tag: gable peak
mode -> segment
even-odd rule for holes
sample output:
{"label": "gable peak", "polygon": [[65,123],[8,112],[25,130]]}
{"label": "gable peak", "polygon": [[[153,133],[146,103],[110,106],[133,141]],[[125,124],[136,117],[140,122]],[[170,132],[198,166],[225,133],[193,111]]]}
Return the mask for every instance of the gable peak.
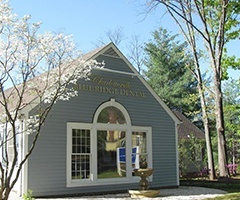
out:
{"label": "gable peak", "polygon": [[114,57],[118,57],[119,58],[120,57],[117,52],[112,48],[114,47],[112,47],[108,48],[104,53],[103,51],[103,55],[111,56]]}

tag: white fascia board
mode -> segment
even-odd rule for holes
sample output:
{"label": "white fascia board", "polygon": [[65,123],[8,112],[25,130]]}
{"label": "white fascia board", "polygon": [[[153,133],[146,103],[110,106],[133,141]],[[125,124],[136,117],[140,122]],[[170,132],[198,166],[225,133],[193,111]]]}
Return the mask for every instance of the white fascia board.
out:
{"label": "white fascia board", "polygon": [[91,57],[91,59],[95,59],[109,48],[113,48],[117,54],[118,54],[120,58],[124,60],[128,66],[132,71],[133,73],[119,71],[119,72],[116,70],[104,69],[103,67],[103,70],[118,73],[122,73],[124,74],[137,76],[140,80],[159,103],[168,114],[173,120],[175,123],[176,124],[180,124],[181,122],[175,115],[172,111],[161,99],[149,85],[146,81],[133,66],[128,60],[121,52],[112,42],[104,47]]}

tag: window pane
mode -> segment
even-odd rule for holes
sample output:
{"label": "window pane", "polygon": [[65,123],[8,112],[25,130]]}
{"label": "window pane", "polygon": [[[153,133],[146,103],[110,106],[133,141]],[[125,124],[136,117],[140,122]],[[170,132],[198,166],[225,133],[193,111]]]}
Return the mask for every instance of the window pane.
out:
{"label": "window pane", "polygon": [[80,129],[72,129],[72,147],[71,166],[72,166],[71,171],[72,175],[72,179],[89,179],[90,175],[90,130]]}
{"label": "window pane", "polygon": [[72,153],[90,153],[90,130],[73,129],[72,132]]}
{"label": "window pane", "polygon": [[[126,171],[125,150],[125,131],[109,130],[110,131],[102,130],[98,130],[97,133],[97,137],[98,141],[97,145],[98,169],[98,178],[112,178],[125,177],[126,175]],[[120,158],[121,155],[121,160]]]}
{"label": "window pane", "polygon": [[147,147],[146,132],[132,132],[132,165],[133,169],[143,168],[144,166],[140,164],[145,164],[147,161]]}
{"label": "window pane", "polygon": [[72,155],[72,179],[89,179],[90,175],[90,156],[88,155]]}
{"label": "window pane", "polygon": [[102,123],[121,124],[125,124],[126,122],[125,118],[123,114],[120,110],[115,107],[110,106],[105,108],[104,108],[99,115],[98,118],[97,122]]}
{"label": "window pane", "polygon": [[146,136],[146,132],[132,132],[132,147],[134,147],[138,146],[139,148],[139,152],[140,154],[145,153],[147,153],[147,145]]}

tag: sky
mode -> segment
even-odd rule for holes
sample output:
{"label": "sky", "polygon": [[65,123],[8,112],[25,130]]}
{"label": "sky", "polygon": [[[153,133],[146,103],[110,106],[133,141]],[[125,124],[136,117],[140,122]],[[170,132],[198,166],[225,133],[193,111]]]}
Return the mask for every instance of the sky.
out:
{"label": "sky", "polygon": [[87,51],[93,50],[96,46],[97,41],[105,36],[107,31],[118,28],[122,29],[126,40],[130,39],[133,35],[141,35],[142,40],[148,40],[151,36],[151,32],[155,30],[158,26],[156,13],[144,14],[144,0],[91,0],[40,0],[9,0],[10,4],[13,8],[15,13],[20,17],[26,14],[30,14],[34,23],[40,21],[43,23],[40,30],[59,32],[63,32],[66,34],[73,34],[76,44],[79,46],[80,50]]}
{"label": "sky", "polygon": [[[75,42],[80,50],[81,50],[85,53],[96,48],[99,40],[106,38],[106,32],[110,30],[114,30],[118,28],[122,29],[124,35],[124,39],[122,43],[128,43],[134,34],[140,37],[140,41],[147,42],[152,38],[151,33],[160,27],[166,28],[174,34],[180,34],[179,30],[176,25],[160,8],[147,14],[145,11],[146,7],[144,4],[146,0],[8,0],[13,10],[20,18],[27,14],[32,16],[32,22],[42,22],[41,31],[62,32],[66,34],[72,34]],[[229,49],[229,53],[238,57],[240,57],[240,41],[231,45]],[[119,48],[127,57],[127,51],[126,46],[121,45]],[[234,77],[240,77],[240,71],[231,72]]]}

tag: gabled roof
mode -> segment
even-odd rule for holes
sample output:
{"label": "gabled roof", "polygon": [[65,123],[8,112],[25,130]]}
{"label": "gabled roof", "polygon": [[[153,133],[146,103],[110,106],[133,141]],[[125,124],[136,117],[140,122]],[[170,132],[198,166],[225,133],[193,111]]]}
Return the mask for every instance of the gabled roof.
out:
{"label": "gabled roof", "polygon": [[178,132],[178,138],[181,139],[189,139],[191,135],[198,139],[205,139],[205,136],[203,131],[202,131],[194,124],[184,115],[180,112],[175,110],[173,112],[182,123],[179,125]]}
{"label": "gabled roof", "polygon": [[[5,98],[7,101],[7,105],[8,109],[10,112],[13,111],[19,106],[19,110],[23,109],[25,107],[35,99],[37,98],[34,91],[30,88],[26,87],[26,89],[23,95],[21,94],[21,90],[23,87],[22,83],[13,87],[11,87],[5,90],[4,92]],[[33,78],[26,82],[28,84],[33,84],[37,85],[39,90],[44,90],[46,85],[43,79],[44,74],[42,74],[38,76],[34,78]],[[4,112],[4,108],[1,104],[0,106],[0,113],[2,113]],[[22,100],[22,101],[21,105],[18,105],[20,96],[21,96]],[[1,102],[3,100],[2,97],[2,95],[0,95]]]}
{"label": "gabled roof", "polygon": [[[93,54],[90,52],[91,57],[89,58],[93,59],[97,58],[100,55],[106,55],[123,59],[124,61],[128,66],[132,72],[132,73],[125,72],[128,74],[131,74],[137,76],[144,85],[148,90],[154,97],[169,115],[175,122],[176,124],[180,124],[180,120],[174,115],[172,111],[160,98],[155,92],[149,85],[147,82],[139,73],[128,60],[122,53],[114,44],[115,43],[110,43],[100,48],[96,50],[95,49]],[[122,73],[121,71],[111,70],[110,71],[118,73]],[[101,70],[109,70],[105,68],[104,68]]]}
{"label": "gabled roof", "polygon": [[[177,117],[176,117],[170,109],[159,97],[148,84],[145,80],[137,71],[121,52],[113,43],[110,43],[106,45],[89,52],[89,53],[83,55],[83,56],[79,59],[89,61],[87,60],[95,59],[99,56],[101,55],[105,55],[117,58],[119,58],[123,59],[125,63],[126,63],[130,70],[131,71],[125,72],[115,70],[104,68],[100,70],[108,70],[112,72],[119,73],[124,73],[133,75],[137,76],[140,80],[154,97],[169,115],[175,122],[177,124],[181,123]],[[21,108],[23,108],[28,105],[37,98],[36,97],[31,91],[24,96],[24,103]],[[41,75],[29,80],[28,84],[37,84],[40,86],[38,87],[41,91],[42,88],[43,90],[42,85],[44,85],[44,81],[42,81]],[[10,96],[13,100],[13,102],[14,102],[14,98],[17,99],[18,95],[14,94]],[[15,88],[9,88],[8,90],[9,94],[13,92]],[[15,104],[15,103],[12,104],[13,108]],[[2,110],[1,109],[0,107],[0,113]],[[17,87],[21,87],[21,84],[20,86]]]}

